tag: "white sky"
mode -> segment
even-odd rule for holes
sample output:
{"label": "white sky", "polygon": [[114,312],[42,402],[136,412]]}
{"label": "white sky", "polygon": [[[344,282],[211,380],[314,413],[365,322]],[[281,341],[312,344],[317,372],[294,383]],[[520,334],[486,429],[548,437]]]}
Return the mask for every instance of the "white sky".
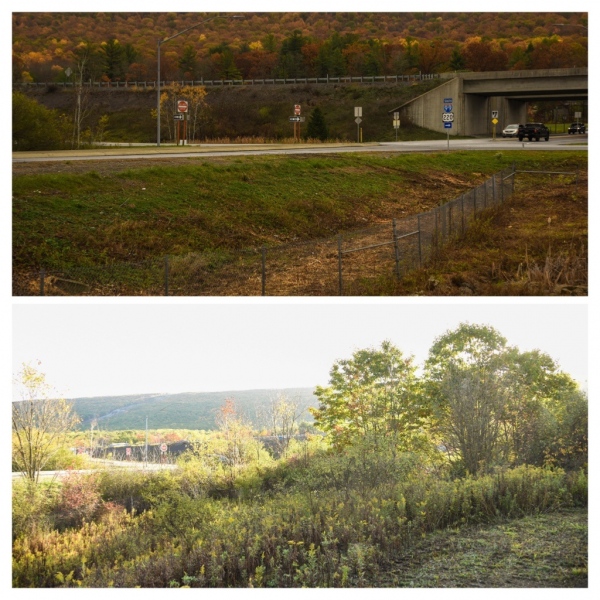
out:
{"label": "white sky", "polygon": [[471,302],[467,303],[389,300],[382,302],[260,302],[191,303],[174,299],[167,303],[39,303],[13,306],[13,372],[17,373],[23,362],[41,361],[40,370],[46,374],[48,382],[67,397],[110,395],[154,392],[217,391],[265,388],[303,387],[327,384],[330,369],[335,360],[350,357],[354,350],[378,345],[388,338],[407,355],[414,355],[417,363],[423,363],[435,338],[464,321],[492,326],[522,350],[540,349],[559,362],[561,368],[585,385],[587,380],[587,306],[583,303],[519,304]]}

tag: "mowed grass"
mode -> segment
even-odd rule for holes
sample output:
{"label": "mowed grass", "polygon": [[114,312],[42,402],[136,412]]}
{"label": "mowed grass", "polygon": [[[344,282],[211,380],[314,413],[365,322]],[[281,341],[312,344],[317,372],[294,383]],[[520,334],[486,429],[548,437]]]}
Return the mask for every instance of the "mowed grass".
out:
{"label": "mowed grass", "polygon": [[493,173],[515,162],[521,168],[573,170],[586,167],[586,152],[546,152],[524,153],[518,152],[472,152],[398,155],[348,154],[344,155],[234,158],[222,160],[195,159],[179,160],[166,166],[120,170],[109,169],[100,161],[93,163],[89,172],[81,174],[62,173],[17,175],[13,178],[13,258],[15,270],[55,269],[137,261],[169,255],[181,256],[194,251],[218,250],[225,253],[268,245],[315,239],[428,210],[453,198],[474,186]]}
{"label": "mowed grass", "polygon": [[505,588],[539,587],[558,588],[565,587],[576,588],[587,587],[588,578],[587,511],[583,509],[572,509],[550,514],[539,514],[492,525],[451,528],[428,535],[400,560],[391,563],[371,585],[379,587],[460,588],[488,587],[493,588]]}

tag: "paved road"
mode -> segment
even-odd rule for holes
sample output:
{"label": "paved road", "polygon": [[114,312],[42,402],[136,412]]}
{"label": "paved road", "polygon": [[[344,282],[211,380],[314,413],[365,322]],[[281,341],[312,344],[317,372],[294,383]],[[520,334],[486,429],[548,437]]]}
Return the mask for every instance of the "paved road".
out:
{"label": "paved road", "polygon": [[33,152],[13,153],[13,163],[58,161],[113,160],[161,158],[173,158],[241,156],[283,154],[287,155],[359,152],[424,152],[470,150],[522,150],[526,151],[545,150],[587,150],[588,134],[575,137],[566,135],[551,136],[550,141],[530,142],[526,141],[520,142],[515,138],[498,138],[494,140],[488,138],[445,140],[399,142],[331,144],[317,145],[300,144],[296,145],[282,144],[214,145],[208,144],[192,145],[184,147],[164,146],[121,146],[102,149],[75,151]]}
{"label": "paved road", "polygon": [[[163,464],[147,463],[132,461],[128,462],[124,461],[116,461],[94,460],[93,462],[98,463],[98,469],[72,470],[50,471],[44,471],[40,472],[39,480],[60,479],[69,474],[76,473],[91,473],[95,472],[99,469],[129,469],[151,471],[164,470],[162,469],[173,470],[179,467],[174,464]],[[18,472],[12,472],[12,479],[15,480],[22,478],[22,474]]]}

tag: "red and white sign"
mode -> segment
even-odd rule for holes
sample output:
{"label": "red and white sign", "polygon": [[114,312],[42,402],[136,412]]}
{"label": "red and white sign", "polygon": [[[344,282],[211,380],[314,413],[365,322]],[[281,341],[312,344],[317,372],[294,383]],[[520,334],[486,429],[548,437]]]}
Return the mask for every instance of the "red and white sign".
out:
{"label": "red and white sign", "polygon": [[188,111],[188,102],[184,100],[178,100],[177,105],[177,109],[179,113],[187,113]]}
{"label": "red and white sign", "polygon": [[162,445],[161,443],[160,449],[162,453],[163,451],[163,453],[167,451],[167,444],[163,443]]}
{"label": "red and white sign", "polygon": [[128,447],[126,449],[126,456],[130,456],[131,454],[131,449],[132,448]]}
{"label": "red and white sign", "polygon": [[300,115],[301,113],[301,106],[299,105],[295,105],[294,108],[294,115]]}

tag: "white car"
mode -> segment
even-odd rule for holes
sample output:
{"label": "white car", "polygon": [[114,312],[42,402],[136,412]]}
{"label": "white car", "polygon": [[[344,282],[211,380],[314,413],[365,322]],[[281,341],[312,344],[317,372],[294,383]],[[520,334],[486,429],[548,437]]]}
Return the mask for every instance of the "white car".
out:
{"label": "white car", "polygon": [[518,132],[519,125],[517,124],[510,124],[505,127],[502,132],[502,137],[513,137],[517,136]]}

